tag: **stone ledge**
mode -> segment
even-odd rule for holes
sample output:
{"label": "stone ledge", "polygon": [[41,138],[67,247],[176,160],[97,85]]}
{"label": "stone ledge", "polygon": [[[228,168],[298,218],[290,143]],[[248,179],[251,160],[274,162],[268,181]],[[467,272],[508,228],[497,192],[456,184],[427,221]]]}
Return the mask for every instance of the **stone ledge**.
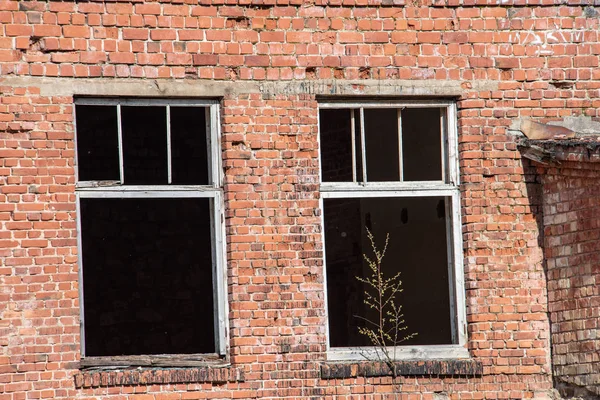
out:
{"label": "stone ledge", "polygon": [[[481,362],[470,359],[465,360],[415,360],[399,361],[395,362],[398,376],[464,376],[468,377],[481,376],[483,373],[483,367]],[[321,379],[339,379],[361,377],[373,377],[392,376],[392,372],[385,362],[375,361],[366,361],[362,362],[328,362],[321,365]]]}
{"label": "stone ledge", "polygon": [[75,384],[75,388],[84,388],[145,385],[164,384],[211,383],[244,382],[244,374],[242,369],[233,367],[196,367],[192,368],[134,368],[103,370],[92,370],[82,371],[74,376]]}

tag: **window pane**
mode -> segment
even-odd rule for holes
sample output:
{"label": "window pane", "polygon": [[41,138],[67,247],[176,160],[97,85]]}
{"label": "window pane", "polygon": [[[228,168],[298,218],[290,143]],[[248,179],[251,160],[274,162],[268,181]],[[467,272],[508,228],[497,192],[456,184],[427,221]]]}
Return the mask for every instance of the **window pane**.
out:
{"label": "window pane", "polygon": [[206,127],[205,108],[195,107],[170,107],[172,174],[172,184],[205,184],[209,184],[208,169],[207,137]]}
{"label": "window pane", "polygon": [[81,198],[82,249],[84,296],[86,356],[161,354],[215,353],[214,335],[213,288],[209,199],[95,199]]}
{"label": "window pane", "polygon": [[381,109],[364,109],[364,116],[366,147],[367,181],[371,182],[392,181],[400,181],[399,166],[398,121],[397,109],[391,109],[383,108]]}
{"label": "window pane", "polygon": [[118,131],[117,110],[115,106],[104,106],[76,105],[77,152],[79,181],[120,180],[118,139]]}
{"label": "window pane", "polygon": [[441,113],[441,109],[437,108],[406,108],[402,110],[402,129],[404,181],[419,181],[442,180],[442,159],[441,136],[441,125],[440,121]]}
{"label": "window pane", "polygon": [[381,266],[385,277],[392,277],[400,271],[403,291],[396,299],[402,307],[408,329],[404,333],[419,333],[416,337],[401,345],[451,344],[451,314],[449,300],[448,259],[446,237],[445,201],[443,197],[425,197],[420,198],[380,198],[324,199],[327,284],[330,343],[332,347],[371,346],[370,340],[358,333],[358,326],[365,326],[357,316],[374,319],[375,315],[364,303],[366,287],[356,277],[370,277],[370,272],[362,254],[372,257],[372,252],[366,231],[367,226],[373,234],[378,247],[382,250],[389,232],[389,245]]}
{"label": "window pane", "polygon": [[124,162],[124,184],[133,185],[152,185],[167,184],[168,178],[167,153],[166,112],[166,107],[150,106],[121,106],[121,112]]}
{"label": "window pane", "polygon": [[322,182],[353,182],[352,165],[352,149],[351,126],[351,110],[345,109],[322,109],[320,112],[320,135],[321,157]]}

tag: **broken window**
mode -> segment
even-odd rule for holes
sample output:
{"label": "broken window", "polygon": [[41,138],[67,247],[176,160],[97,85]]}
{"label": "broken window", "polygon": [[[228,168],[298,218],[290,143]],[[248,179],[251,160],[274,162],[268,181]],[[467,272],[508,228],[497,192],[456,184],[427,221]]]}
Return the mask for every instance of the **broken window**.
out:
{"label": "broken window", "polygon": [[78,173],[77,192],[82,315],[82,361],[84,365],[140,364],[153,363],[152,355],[172,355],[189,361],[222,356],[225,348],[225,289],[222,246],[222,218],[218,138],[218,104],[213,101],[106,99],[78,99],[75,105]]}
{"label": "broken window", "polygon": [[365,324],[364,319],[375,319],[377,314],[365,304],[367,287],[357,278],[367,278],[372,274],[363,255],[373,256],[367,232],[372,232],[378,247],[382,248],[389,234],[389,245],[382,264],[382,272],[388,278],[400,273],[403,291],[395,300],[401,305],[408,333],[418,333],[412,339],[402,343],[397,354],[400,359],[419,346],[422,355],[440,357],[464,356],[466,343],[459,205],[458,176],[454,103],[445,101],[363,102],[337,102],[320,103],[319,119],[320,127],[321,190],[323,211],[330,357],[343,359],[363,357],[374,349],[372,341],[357,329]]}

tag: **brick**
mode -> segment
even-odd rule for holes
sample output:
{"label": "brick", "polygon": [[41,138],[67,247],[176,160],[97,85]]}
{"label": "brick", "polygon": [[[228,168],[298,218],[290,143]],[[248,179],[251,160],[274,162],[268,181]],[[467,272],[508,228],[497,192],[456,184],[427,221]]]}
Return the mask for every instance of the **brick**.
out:
{"label": "brick", "polygon": [[90,28],[85,26],[65,26],[62,28],[63,36],[68,38],[70,37],[75,38],[88,38],[90,35]]}
{"label": "brick", "polygon": [[218,61],[218,57],[215,55],[197,54],[193,55],[193,65],[199,66],[216,65]]}
{"label": "brick", "polygon": [[133,28],[124,28],[122,32],[123,38],[125,40],[147,40],[149,35],[149,30],[147,29]]}
{"label": "brick", "polygon": [[496,68],[503,69],[512,69],[519,68],[519,60],[520,59],[512,57],[514,58],[496,58],[494,59],[495,65]]}
{"label": "brick", "polygon": [[442,42],[445,43],[467,43],[469,39],[469,37],[468,32],[444,32],[442,35]]}
{"label": "brick", "polygon": [[177,38],[177,34],[175,30],[171,29],[154,29],[150,31],[150,39],[153,40],[173,40]]}
{"label": "brick", "polygon": [[597,67],[598,65],[598,56],[577,56],[573,58],[573,63],[574,67]]}
{"label": "brick", "polygon": [[285,36],[284,32],[261,32],[260,35],[260,41],[263,42],[284,42],[285,40]]}
{"label": "brick", "polygon": [[161,11],[161,5],[156,3],[152,4],[136,4],[135,6],[135,10],[136,14],[147,15],[145,14],[156,15],[160,15]]}
{"label": "brick", "polygon": [[27,36],[31,35],[32,31],[32,27],[28,25],[7,24],[9,25],[5,25],[4,29],[6,34],[6,36]]}
{"label": "brick", "polygon": [[263,66],[269,66],[270,62],[270,58],[267,56],[245,56],[244,59],[244,65],[252,67]]}
{"label": "brick", "polygon": [[441,34],[437,32],[418,32],[417,35],[417,42],[422,43],[440,43],[441,41]]}

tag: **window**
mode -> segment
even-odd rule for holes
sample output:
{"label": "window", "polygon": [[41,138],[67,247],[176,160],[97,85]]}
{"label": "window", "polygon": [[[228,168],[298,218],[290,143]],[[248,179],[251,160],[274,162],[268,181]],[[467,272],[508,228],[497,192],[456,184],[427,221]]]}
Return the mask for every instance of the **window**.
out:
{"label": "window", "polygon": [[359,333],[358,327],[365,323],[359,317],[373,319],[372,311],[365,304],[365,287],[356,277],[365,278],[371,274],[362,254],[372,255],[367,233],[369,229],[381,249],[389,233],[389,245],[382,266],[384,276],[391,277],[400,271],[403,291],[397,298],[402,307],[408,333],[416,332],[417,336],[399,346],[396,352],[397,358],[452,358],[469,356],[465,347],[466,336],[457,151],[454,103],[449,101],[420,101],[386,102],[380,101],[344,102],[321,102],[319,113],[322,206],[323,210],[328,321],[329,359],[359,359],[376,351],[367,337]]}
{"label": "window", "polygon": [[[121,99],[81,99],[75,102],[77,173],[78,240],[80,266],[82,365],[159,365],[177,360],[176,366],[196,360],[218,359],[225,354],[226,317],[224,252],[218,103],[214,101]],[[165,360],[165,355],[177,355]]]}

